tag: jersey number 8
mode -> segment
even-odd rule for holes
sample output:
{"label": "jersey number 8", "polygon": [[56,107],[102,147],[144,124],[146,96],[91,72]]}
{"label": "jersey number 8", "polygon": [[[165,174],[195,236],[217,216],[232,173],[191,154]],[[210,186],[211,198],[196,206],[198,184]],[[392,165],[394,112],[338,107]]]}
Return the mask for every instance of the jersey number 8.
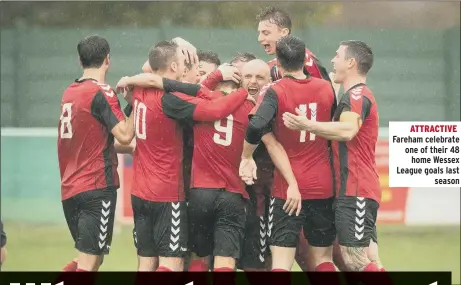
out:
{"label": "jersey number 8", "polygon": [[[317,107],[317,103],[311,103],[309,104],[310,116],[310,120],[315,121],[316,121],[316,115]],[[306,140],[306,131],[300,131],[300,142],[305,142]],[[301,104],[299,107],[299,109],[307,115],[307,104]],[[315,134],[311,133],[309,133],[309,139],[310,141],[314,141],[316,136]]]}
{"label": "jersey number 8", "polygon": [[[225,146],[230,146],[232,141],[233,118],[233,115],[229,115],[228,117],[222,120],[216,121],[215,120],[214,127],[217,133],[214,133],[213,137],[213,141],[217,144]],[[227,120],[225,126],[221,125],[223,120]],[[223,139],[221,134],[225,134]]]}
{"label": "jersey number 8", "polygon": [[60,118],[60,138],[63,139],[71,139],[73,135],[72,124],[71,125],[72,107],[72,103],[64,103],[62,107],[62,112]]}

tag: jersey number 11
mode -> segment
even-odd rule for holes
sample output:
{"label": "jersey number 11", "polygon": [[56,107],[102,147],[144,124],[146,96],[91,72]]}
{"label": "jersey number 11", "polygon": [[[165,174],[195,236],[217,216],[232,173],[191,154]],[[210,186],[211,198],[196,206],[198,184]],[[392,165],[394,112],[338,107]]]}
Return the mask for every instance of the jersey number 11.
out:
{"label": "jersey number 11", "polygon": [[[317,107],[317,103],[311,103],[309,104],[310,116],[310,120],[315,121],[316,121],[316,115]],[[306,140],[306,131],[300,131],[300,142],[305,142]],[[298,106],[300,110],[308,115],[307,110],[307,104],[302,104]],[[309,139],[310,141],[314,141],[316,136],[312,133],[309,133]]]}

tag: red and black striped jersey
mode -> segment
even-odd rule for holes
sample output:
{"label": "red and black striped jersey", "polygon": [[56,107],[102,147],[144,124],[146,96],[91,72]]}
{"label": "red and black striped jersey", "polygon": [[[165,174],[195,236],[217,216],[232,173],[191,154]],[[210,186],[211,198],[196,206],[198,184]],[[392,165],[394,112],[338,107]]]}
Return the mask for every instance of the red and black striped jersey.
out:
{"label": "red and black striped jersey", "polygon": [[[133,168],[134,174],[132,188],[132,194],[146,200],[158,202],[175,202],[184,200],[183,157],[183,131],[182,124],[189,124],[195,121],[205,121],[212,122],[226,117],[236,110],[246,100],[247,94],[246,90],[240,89],[224,97],[220,96],[215,100],[209,99],[218,97],[213,91],[199,85],[182,83],[172,80],[164,79],[164,90],[136,88],[133,93],[136,146],[133,156]],[[183,93],[170,93],[177,90]]]}
{"label": "red and black striped jersey", "polygon": [[344,196],[363,197],[372,199],[380,203],[381,199],[381,191],[375,158],[375,148],[377,143],[379,126],[379,122],[377,105],[373,94],[366,84],[357,84],[344,93],[340,100],[334,116],[334,121],[339,121],[342,113],[350,111],[359,114],[362,120],[362,124],[356,136],[350,141],[333,141],[333,155],[337,191],[336,192],[337,196]]}
{"label": "red and black striped jersey", "polygon": [[110,86],[91,79],[77,80],[64,91],[61,102],[61,114],[58,129],[58,138],[57,143],[61,182],[62,201],[82,192],[109,187],[119,187],[119,177],[117,171],[118,162],[114,147],[114,138],[111,131],[119,122],[125,119],[117,96]]}

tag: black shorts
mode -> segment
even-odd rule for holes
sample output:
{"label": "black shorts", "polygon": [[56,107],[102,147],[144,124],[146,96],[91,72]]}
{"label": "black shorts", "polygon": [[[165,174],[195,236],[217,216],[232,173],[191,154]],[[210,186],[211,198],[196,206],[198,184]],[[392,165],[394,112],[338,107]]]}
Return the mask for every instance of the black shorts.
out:
{"label": "black shorts", "polygon": [[269,196],[268,194],[265,198],[265,209],[261,215],[258,215],[257,207],[258,203],[256,194],[249,190],[250,198],[247,202],[246,222],[243,247],[243,251],[238,263],[238,268],[241,269],[249,268],[256,269],[261,269],[266,268],[267,261],[270,254],[267,235],[267,216]]}
{"label": "black shorts", "polygon": [[379,204],[372,199],[357,197],[350,197],[345,196],[336,198],[334,205],[336,229],[338,237],[338,243],[343,246],[352,247],[368,247],[371,239],[372,240],[377,243],[376,221]]}
{"label": "black shorts", "polygon": [[131,197],[133,210],[134,224],[133,236],[135,245],[137,249],[137,254],[142,257],[184,257],[188,251],[187,246],[188,235],[187,230],[187,207],[185,201],[179,202],[157,202],[145,200],[133,195]]}
{"label": "black shorts", "polygon": [[298,244],[301,229],[304,229],[304,234],[310,245],[316,247],[328,247],[332,245],[336,237],[333,207],[334,198],[313,200],[303,200],[301,212],[299,216],[293,215],[289,216],[283,209],[283,206],[286,201],[282,199],[272,197],[269,205],[268,228],[269,243],[271,246],[288,247],[296,248]]}
{"label": "black shorts", "polygon": [[7,241],[6,234],[4,231],[3,224],[3,223],[0,219],[0,248],[5,246]]}
{"label": "black shorts", "polygon": [[199,189],[195,188],[190,190],[189,197],[188,211],[189,215],[189,244],[192,252],[201,258],[209,255],[227,257],[239,258],[241,254],[245,228],[246,212],[246,203],[244,198],[239,194],[226,191],[222,189]]}
{"label": "black shorts", "polygon": [[83,192],[63,201],[62,202],[65,217],[70,231],[75,243],[75,247],[79,252],[95,255],[108,254],[110,250],[111,245],[116,206],[117,196],[117,189],[113,187],[103,189],[99,189]]}

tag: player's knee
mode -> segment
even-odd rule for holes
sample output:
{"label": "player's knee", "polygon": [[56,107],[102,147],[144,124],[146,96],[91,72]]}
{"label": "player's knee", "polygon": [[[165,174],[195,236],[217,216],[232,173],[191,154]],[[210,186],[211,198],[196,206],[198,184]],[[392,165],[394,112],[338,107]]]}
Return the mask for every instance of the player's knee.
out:
{"label": "player's knee", "polygon": [[232,269],[236,267],[236,262],[234,258],[232,257],[215,256],[214,261],[214,268],[232,268]]}
{"label": "player's knee", "polygon": [[272,258],[272,268],[275,269],[279,269],[283,270],[290,271],[293,265],[295,256],[296,248],[285,247],[271,246]]}
{"label": "player's knee", "polygon": [[138,256],[138,271],[141,272],[150,272],[155,271],[158,267],[158,258],[154,257],[144,257]]}
{"label": "player's knee", "polygon": [[81,252],[79,252],[78,261],[78,269],[80,269],[86,271],[94,271],[98,270],[101,261],[100,260],[100,256]]}
{"label": "player's knee", "polygon": [[6,262],[7,252],[6,247],[1,247],[1,252],[0,263],[3,264],[4,264],[5,260]]}
{"label": "player's knee", "polygon": [[344,264],[349,271],[360,271],[366,266],[370,263],[370,261],[367,256],[366,249],[365,247],[358,247],[340,246],[341,251],[341,255],[344,261]]}
{"label": "player's knee", "polygon": [[184,267],[184,259],[181,257],[159,257],[159,269],[160,267],[164,268],[168,268],[171,271],[183,271]]}

